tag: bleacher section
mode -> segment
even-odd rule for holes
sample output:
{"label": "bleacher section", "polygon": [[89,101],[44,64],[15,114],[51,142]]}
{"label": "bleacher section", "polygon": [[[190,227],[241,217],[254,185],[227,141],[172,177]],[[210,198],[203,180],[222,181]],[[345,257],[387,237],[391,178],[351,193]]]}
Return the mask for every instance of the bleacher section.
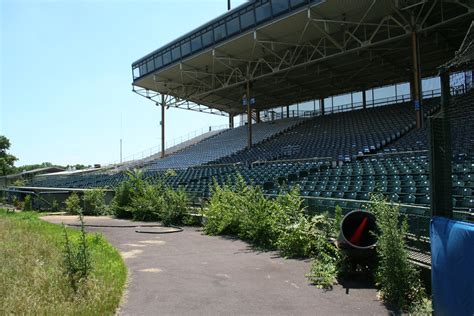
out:
{"label": "bleacher section", "polygon": [[[154,162],[144,172],[145,178],[152,182],[162,181],[175,188],[182,187],[191,194],[207,198],[210,193],[210,186],[213,182],[235,184],[239,173],[249,183],[262,186],[265,193],[273,195],[278,193],[282,185],[290,187],[298,185],[307,202],[310,211],[315,212],[334,209],[337,204],[347,211],[361,207],[369,198],[370,192],[379,191],[395,203],[401,203],[402,211],[424,217],[423,227],[427,226],[430,198],[429,162],[428,156],[426,129],[411,129],[413,114],[408,103],[344,113],[314,118],[306,121],[296,120],[284,120],[273,123],[262,123],[254,126],[256,142],[262,142],[251,150],[242,151],[246,144],[246,126],[227,131],[208,139],[176,154]],[[455,105],[450,109],[451,123],[453,134],[453,206],[457,211],[470,219],[474,219],[474,178],[473,131],[474,121],[473,92],[455,98]],[[68,176],[39,176],[30,181],[29,186],[80,188],[103,187],[113,188],[127,176],[121,172],[113,174],[98,173]],[[317,156],[331,156],[330,160],[312,158],[303,160],[255,162],[251,164],[201,165],[213,161],[246,162],[278,158],[284,145],[301,146],[302,150],[290,154],[289,158],[305,158]],[[435,111],[438,99],[431,99],[427,112],[431,113]],[[351,160],[343,163],[339,157],[350,155]],[[172,176],[166,172],[168,168],[176,169],[176,175]],[[366,155],[360,157],[360,150]]]}
{"label": "bleacher section", "polygon": [[[451,125],[453,155],[459,155],[474,153],[474,140],[473,125],[474,127],[473,105],[472,100],[474,96],[474,92],[471,91],[466,94],[453,97],[453,106],[448,107],[448,117],[450,117]],[[425,124],[423,128],[410,131],[406,136],[401,138],[383,149],[383,152],[401,152],[423,150],[428,150],[428,130]]]}
{"label": "bleacher section", "polygon": [[[393,105],[328,115],[314,118],[278,137],[263,143],[249,150],[245,149],[234,155],[217,160],[216,163],[250,162],[260,160],[291,159],[297,159],[317,157],[328,157],[342,161],[349,161],[365,154],[373,153],[401,137],[415,126],[414,111],[410,103],[402,103]],[[438,103],[436,99],[427,100],[427,112],[431,113]]]}
{"label": "bleacher section", "polygon": [[[167,157],[155,161],[146,168],[151,170],[170,169],[168,168],[181,169],[201,165],[233,154],[241,150],[247,146],[247,136],[248,130],[246,126],[241,126],[224,132],[185,149]],[[304,119],[294,118],[255,124],[253,127],[253,142],[257,144],[289,129],[303,122]]]}

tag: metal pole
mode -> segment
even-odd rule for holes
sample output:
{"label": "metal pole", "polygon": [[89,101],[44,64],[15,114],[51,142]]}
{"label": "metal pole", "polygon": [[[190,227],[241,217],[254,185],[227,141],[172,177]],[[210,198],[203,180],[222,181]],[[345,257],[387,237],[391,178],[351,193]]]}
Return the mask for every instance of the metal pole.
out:
{"label": "metal pole", "polygon": [[320,111],[321,115],[324,115],[325,113],[325,105],[324,98],[321,98],[320,101]]}
{"label": "metal pole", "polygon": [[371,89],[372,99],[372,107],[375,107],[374,91],[374,88]]}
{"label": "metal pole", "polygon": [[422,117],[420,91],[420,68],[419,53],[418,40],[416,31],[412,31],[412,51],[413,73],[413,99],[416,115],[416,127],[421,129],[422,125]]}
{"label": "metal pole", "polygon": [[351,110],[353,110],[353,92],[351,92]]}
{"label": "metal pole", "polygon": [[449,78],[449,74],[446,69],[440,69],[441,89],[441,110],[439,114],[428,118],[428,126],[430,165],[430,181],[431,203],[432,216],[442,216],[452,218],[453,214],[452,209],[452,168],[451,163],[452,158],[450,125],[449,118],[447,114],[447,109],[449,105],[450,91]]}
{"label": "metal pole", "polygon": [[367,102],[366,97],[366,92],[365,88],[362,92],[362,97],[363,109],[366,109]]}
{"label": "metal pole", "polygon": [[231,11],[231,0],[228,0],[227,3],[228,12],[230,9]]}
{"label": "metal pole", "polygon": [[164,95],[162,93],[161,98],[162,99],[161,106],[161,158],[164,158],[165,156],[165,109],[166,103]]}
{"label": "metal pole", "polygon": [[290,116],[290,112],[289,105],[287,105],[286,108],[287,118],[291,117]]}
{"label": "metal pole", "polygon": [[120,139],[120,163],[122,163],[123,162],[122,157],[122,139]]}
{"label": "metal pole", "polygon": [[397,85],[396,83],[394,87],[395,89],[395,103],[398,103],[398,92]]}
{"label": "metal pole", "polygon": [[246,89],[247,93],[246,95],[247,109],[248,129],[248,148],[250,149],[252,146],[252,121],[250,103],[250,82],[251,81],[247,80],[247,85]]}
{"label": "metal pole", "polygon": [[234,128],[234,117],[233,115],[229,113],[229,128],[232,129]]}

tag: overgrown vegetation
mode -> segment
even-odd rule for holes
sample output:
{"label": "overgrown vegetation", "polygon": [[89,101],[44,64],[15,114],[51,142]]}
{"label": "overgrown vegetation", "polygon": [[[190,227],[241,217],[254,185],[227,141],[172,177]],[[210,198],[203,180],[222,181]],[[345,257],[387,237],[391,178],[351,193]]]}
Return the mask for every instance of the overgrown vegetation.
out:
{"label": "overgrown vegetation", "polygon": [[[307,276],[310,281],[320,288],[331,288],[340,274],[347,269],[347,260],[337,247],[335,241],[339,234],[342,217],[342,209],[338,206],[332,219],[327,213],[307,217],[298,188],[281,190],[277,198],[271,199],[265,196],[259,187],[247,186],[243,178],[239,176],[235,185],[225,184],[221,186],[215,183],[212,188],[210,201],[203,212],[206,218],[204,232],[210,235],[233,235],[247,241],[260,248],[278,250],[284,257],[310,257],[314,260]],[[417,306],[426,305],[426,296],[417,271],[409,261],[405,241],[407,230],[406,220],[399,224],[400,215],[398,207],[388,204],[381,195],[373,195],[369,210],[376,215],[379,228],[377,251],[379,262],[375,272],[376,281],[384,300],[407,311],[413,311]]]}
{"label": "overgrown vegetation", "polygon": [[105,190],[98,188],[92,189],[84,192],[84,215],[109,215],[109,208],[105,201]]}
{"label": "overgrown vegetation", "polygon": [[334,218],[330,218],[325,214],[320,216],[316,216],[312,219],[317,223],[314,225],[317,229],[313,231],[311,237],[315,245],[314,248],[318,250],[313,253],[314,258],[311,266],[310,271],[307,275],[308,279],[319,288],[330,289],[336,282],[337,277],[343,272],[345,257],[338,249],[334,241],[338,237],[340,225],[342,218],[342,209],[337,205]]}
{"label": "overgrown vegetation", "polygon": [[22,210],[25,211],[32,211],[33,209],[32,200],[32,196],[30,195],[26,195],[24,201],[23,200],[23,205]]}
{"label": "overgrown vegetation", "polygon": [[329,247],[330,242],[327,236],[333,221],[326,214],[310,217],[305,214],[305,209],[297,187],[290,190],[283,190],[277,198],[271,199],[265,196],[259,187],[247,186],[243,178],[238,176],[236,186],[213,184],[211,198],[204,212],[206,219],[204,230],[208,235],[215,235],[224,234],[237,236],[242,239],[248,241],[257,247],[267,249],[277,249],[284,257],[313,257],[318,255],[323,247]]}
{"label": "overgrown vegetation", "polygon": [[82,214],[83,211],[81,207],[81,202],[79,196],[74,191],[65,201],[65,211],[71,214]]}
{"label": "overgrown vegetation", "polygon": [[420,279],[419,272],[412,263],[409,262],[405,238],[408,230],[408,226],[406,218],[400,221],[400,215],[399,206],[387,203],[381,194],[372,194],[369,208],[376,216],[379,229],[377,248],[377,253],[379,261],[375,272],[375,276],[377,285],[380,289],[382,299],[406,311],[410,311],[418,305],[423,305],[426,298],[425,290]]}
{"label": "overgrown vegetation", "polygon": [[53,212],[58,212],[60,211],[60,207],[59,203],[55,198],[52,203],[51,210]]}
{"label": "overgrown vegetation", "polygon": [[[67,270],[64,258],[64,252],[65,243],[63,230],[60,226],[47,223],[39,219],[37,213],[28,212],[8,213],[4,210],[0,210],[0,314],[74,315],[109,315],[114,314],[122,295],[127,273],[126,268],[119,253],[99,235],[85,235],[90,263],[93,268],[89,270],[87,279],[81,281],[75,292],[66,276]],[[70,244],[78,245],[82,235],[79,231],[66,229]]]}
{"label": "overgrown vegetation", "polygon": [[63,254],[65,271],[68,279],[72,288],[76,293],[80,286],[86,282],[90,274],[92,267],[90,250],[88,244],[85,231],[83,216],[80,212],[79,218],[81,225],[80,234],[77,241],[71,240],[68,231],[63,224],[64,242]]}
{"label": "overgrown vegetation", "polygon": [[131,218],[135,220],[146,221],[162,221],[164,225],[180,225],[185,222],[185,218],[188,214],[188,197],[185,191],[181,189],[175,190],[160,183],[156,184],[152,184],[143,179],[142,173],[138,171],[128,173],[128,179],[122,182],[116,190],[114,198],[111,203],[111,212],[120,218]]}

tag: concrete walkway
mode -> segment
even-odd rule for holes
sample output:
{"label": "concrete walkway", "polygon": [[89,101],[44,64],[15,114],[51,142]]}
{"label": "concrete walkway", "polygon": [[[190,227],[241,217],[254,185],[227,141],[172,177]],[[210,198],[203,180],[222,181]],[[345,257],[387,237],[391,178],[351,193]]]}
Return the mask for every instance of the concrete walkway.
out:
{"label": "concrete walkway", "polygon": [[[282,259],[274,252],[255,252],[245,242],[227,238],[206,236],[197,228],[185,228],[183,232],[159,235],[135,233],[135,228],[91,228],[86,229],[92,232],[100,231],[121,253],[129,269],[130,277],[125,299],[118,314],[125,315],[384,315],[390,312],[376,299],[376,290],[372,288],[345,288],[336,285],[333,290],[325,292],[309,284],[305,276],[310,267],[310,261]],[[86,224],[119,225],[132,225],[136,223],[128,221],[102,217],[86,217]],[[47,216],[42,219],[55,223],[77,223],[77,217],[67,216]]]}

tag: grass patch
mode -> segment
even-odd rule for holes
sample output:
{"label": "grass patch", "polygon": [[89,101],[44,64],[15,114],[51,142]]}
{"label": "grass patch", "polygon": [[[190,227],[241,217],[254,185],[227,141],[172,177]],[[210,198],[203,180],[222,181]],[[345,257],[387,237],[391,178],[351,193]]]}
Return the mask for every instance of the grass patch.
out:
{"label": "grass patch", "polygon": [[[46,314],[63,315],[67,314],[96,315],[109,315],[114,314],[121,298],[126,279],[127,271],[124,263],[119,253],[99,234],[87,234],[87,241],[90,251],[92,268],[90,275],[76,291],[71,286],[66,274],[63,251],[64,247],[64,232],[61,226],[48,223],[39,219],[37,214],[32,212],[10,213],[0,209],[0,298],[0,314]],[[67,229],[70,240],[77,240],[80,234],[77,230]]]}

